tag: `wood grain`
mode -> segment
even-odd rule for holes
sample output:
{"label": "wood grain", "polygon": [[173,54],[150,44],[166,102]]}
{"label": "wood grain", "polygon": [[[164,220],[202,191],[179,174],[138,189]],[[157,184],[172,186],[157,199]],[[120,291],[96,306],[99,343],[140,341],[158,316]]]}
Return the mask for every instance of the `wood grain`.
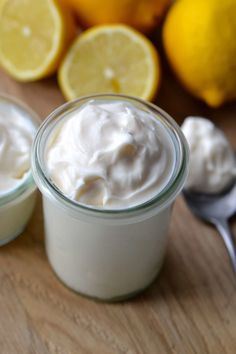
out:
{"label": "wood grain", "polygon": [[[163,269],[157,281],[144,293],[131,301],[117,304],[108,304],[98,303],[75,294],[60,283],[53,273],[47,261],[44,248],[43,223],[41,207],[41,200],[39,195],[37,206],[32,219],[25,232],[16,240],[0,249],[0,354],[71,354],[84,353],[109,354],[113,353],[122,354],[156,353],[165,354],[236,354],[236,284],[226,251],[218,234],[211,226],[202,223],[193,217],[180,196],[177,201],[174,210],[169,232],[169,242],[167,254]],[[236,103],[229,104],[218,110],[212,110],[188,95],[179,85],[168,69],[164,64],[163,82],[156,103],[166,110],[180,123],[186,115],[202,115],[212,118],[224,131],[236,149]],[[0,71],[0,91],[16,96],[33,108],[43,118],[64,101],[58,89],[55,78],[29,84],[19,84]],[[236,235],[236,224],[234,220],[232,226]]]}

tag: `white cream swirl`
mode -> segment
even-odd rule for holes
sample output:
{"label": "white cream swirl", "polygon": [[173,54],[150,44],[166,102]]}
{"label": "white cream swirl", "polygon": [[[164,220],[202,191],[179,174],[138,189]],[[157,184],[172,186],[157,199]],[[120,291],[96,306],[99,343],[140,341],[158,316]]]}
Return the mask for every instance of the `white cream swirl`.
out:
{"label": "white cream swirl", "polygon": [[188,142],[190,150],[190,166],[189,175],[185,185],[185,187],[195,191],[207,193],[219,193],[231,183],[236,176],[236,161],[234,152],[229,142],[222,131],[215,126],[211,121],[201,117],[187,117],[182,125],[182,129]]}
{"label": "white cream swirl", "polygon": [[30,168],[30,151],[35,130],[36,129],[23,115],[12,103],[2,101],[4,102],[0,102],[0,195],[3,195],[14,189],[19,185],[20,185],[26,176]]}
{"label": "white cream swirl", "polygon": [[169,134],[161,122],[157,119],[128,103],[120,101],[110,101],[98,102],[94,100],[81,107],[76,111],[68,114],[66,118],[56,126],[48,141],[45,151],[45,159],[49,175],[59,189],[70,198],[87,205],[92,205],[105,208],[122,208],[137,205],[148,200],[157,194],[169,180],[173,169],[174,162],[173,143]]}

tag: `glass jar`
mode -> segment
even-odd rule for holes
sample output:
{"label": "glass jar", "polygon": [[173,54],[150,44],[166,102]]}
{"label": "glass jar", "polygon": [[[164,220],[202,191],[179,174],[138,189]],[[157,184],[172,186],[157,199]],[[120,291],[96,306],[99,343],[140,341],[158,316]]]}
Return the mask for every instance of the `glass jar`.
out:
{"label": "glass jar", "polygon": [[[140,292],[153,282],[160,270],[164,258],[167,242],[167,232],[173,203],[182,188],[186,178],[188,166],[188,146],[180,129],[173,119],[161,109],[154,105],[133,97],[121,95],[95,95],[88,97],[84,97],[63,105],[54,111],[41,126],[34,142],[32,156],[32,169],[35,180],[43,196],[43,206],[47,255],[53,269],[59,278],[70,288],[84,295],[101,300],[112,301],[123,300]],[[104,209],[85,205],[70,199],[55,186],[47,171],[45,157],[45,147],[52,131],[70,114],[91,100],[104,101],[116,100],[129,102],[137,108],[157,118],[165,128],[169,135],[174,146],[174,164],[172,174],[165,186],[159,193],[150,200],[139,205],[123,209]]]}
{"label": "glass jar", "polygon": [[[5,244],[16,238],[25,228],[30,218],[33,211],[36,199],[36,186],[33,179],[31,171],[28,171],[25,178],[13,189],[10,190],[5,193],[0,193],[0,246]],[[35,113],[27,107],[9,96],[0,96],[0,106],[6,116],[6,120],[8,109],[11,115],[15,114],[23,118],[26,123],[31,125],[32,129],[35,135],[40,121]]]}

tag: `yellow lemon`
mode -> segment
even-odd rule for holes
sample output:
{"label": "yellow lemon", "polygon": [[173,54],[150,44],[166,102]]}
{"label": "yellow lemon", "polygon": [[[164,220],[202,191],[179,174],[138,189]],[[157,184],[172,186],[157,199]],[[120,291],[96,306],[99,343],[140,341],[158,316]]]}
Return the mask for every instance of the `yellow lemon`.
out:
{"label": "yellow lemon", "polygon": [[77,97],[97,93],[119,93],[137,96],[146,99],[152,99],[157,91],[160,79],[160,73],[159,58],[156,50],[152,43],[145,37],[141,34],[125,25],[108,25],[106,26],[97,26],[82,33],[75,41],[63,60],[59,70],[59,84],[64,94],[67,99],[73,99]]}
{"label": "yellow lemon", "polygon": [[81,21],[87,26],[89,26],[112,23],[124,23],[134,27],[143,32],[148,32],[154,28],[158,24],[170,2],[170,0],[64,0],[64,2],[72,5]]}
{"label": "yellow lemon", "polygon": [[200,0],[196,1],[190,0],[178,0],[173,5],[168,14],[164,25],[163,36],[164,45],[167,56],[176,74],[189,91],[196,96],[202,99],[210,106],[216,107],[225,102],[236,98],[236,42],[235,38],[236,34],[236,0]]}
{"label": "yellow lemon", "polygon": [[61,58],[75,33],[75,27],[70,13],[56,0],[42,0],[38,1],[26,0],[1,0],[0,13],[0,62],[3,68],[14,78],[23,81],[30,81],[47,76],[55,71]]}

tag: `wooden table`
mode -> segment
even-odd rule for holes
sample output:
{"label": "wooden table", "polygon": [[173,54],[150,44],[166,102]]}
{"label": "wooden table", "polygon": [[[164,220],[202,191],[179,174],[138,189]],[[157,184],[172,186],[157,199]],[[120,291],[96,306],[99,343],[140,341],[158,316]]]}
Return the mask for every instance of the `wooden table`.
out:
{"label": "wooden table", "polygon": [[[236,354],[236,284],[225,248],[218,234],[212,227],[201,222],[193,217],[180,196],[175,206],[169,232],[169,242],[167,254],[163,269],[156,283],[144,293],[131,301],[117,304],[108,304],[98,303],[78,295],[64,287],[53,274],[45,254],[42,210],[39,196],[36,210],[29,225],[20,238],[0,249],[0,354],[76,354],[81,353],[112,354],[133,354],[137,353],[158,354],[208,354]],[[186,115],[201,115],[209,117],[224,131],[236,149],[236,103],[228,104],[217,110],[210,109],[187,94],[176,81],[167,67],[164,67],[163,82],[156,103],[170,113],[180,124]],[[29,84],[18,84],[0,71],[0,91],[14,95],[32,107],[43,118],[64,101],[56,85],[56,78]],[[236,235],[236,221],[232,225]]]}

